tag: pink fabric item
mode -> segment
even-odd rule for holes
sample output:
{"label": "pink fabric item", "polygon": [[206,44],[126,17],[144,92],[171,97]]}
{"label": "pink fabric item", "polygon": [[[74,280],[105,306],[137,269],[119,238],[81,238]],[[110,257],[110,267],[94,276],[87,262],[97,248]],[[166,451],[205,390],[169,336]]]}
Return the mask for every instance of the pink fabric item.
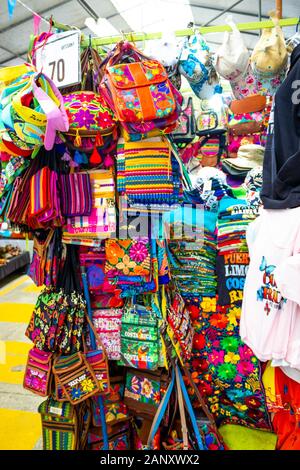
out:
{"label": "pink fabric item", "polygon": [[47,118],[46,133],[45,131],[44,145],[46,150],[51,150],[54,146],[56,135],[56,131],[67,132],[69,129],[69,122],[67,114],[65,109],[63,100],[62,96],[57,88],[53,82],[49,77],[44,76],[49,83],[55,95],[60,101],[60,107],[57,107],[53,100],[49,96],[43,89],[37,86],[36,82],[38,78],[39,74],[37,74],[33,79],[33,90],[34,94]]}
{"label": "pink fabric item", "polygon": [[39,30],[42,18],[38,15],[34,13],[33,16],[34,33],[34,36],[38,36],[39,34]]}
{"label": "pink fabric item", "polygon": [[292,209],[278,210],[263,210],[259,218],[250,225],[247,234],[247,239],[250,257],[250,262],[245,284],[240,329],[241,338],[253,351],[260,360],[265,361],[272,359],[284,360],[292,367],[300,369],[300,249],[300,207]]}

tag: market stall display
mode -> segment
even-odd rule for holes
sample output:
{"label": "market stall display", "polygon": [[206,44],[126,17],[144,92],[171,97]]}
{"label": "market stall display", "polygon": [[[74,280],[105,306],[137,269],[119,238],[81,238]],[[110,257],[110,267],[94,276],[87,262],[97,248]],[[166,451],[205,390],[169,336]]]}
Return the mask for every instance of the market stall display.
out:
{"label": "market stall display", "polygon": [[[263,372],[267,360],[280,361],[271,365],[298,370],[300,353],[297,336],[298,299],[294,272],[298,270],[298,224],[296,220],[298,176],[288,173],[298,156],[296,131],[276,176],[269,176],[270,158],[278,160],[284,129],[278,130],[278,106],[287,95],[286,84],[299,75],[299,45],[294,49],[288,71],[288,49],[277,19],[272,16],[273,27],[264,31],[250,58],[237,26],[229,19],[233,31],[225,34],[224,43],[214,57],[206,40],[198,31],[182,40],[176,62],[162,64],[162,52],[154,48],[147,54],[129,41],[121,40],[102,57],[93,42],[81,47],[81,84],[59,89],[49,77],[36,69],[36,48],[30,51],[32,63],[1,69],[0,156],[0,216],[33,237],[33,255],[28,273],[37,286],[43,286],[25,333],[32,343],[24,376],[24,388],[46,399],[40,406],[44,450],[110,450],[167,449],[222,450],[235,447],[234,431],[254,445],[261,432],[266,432],[266,449],[287,448],[287,436],[283,440],[284,417],[273,416],[274,405],[264,387]],[[277,239],[269,230],[278,234],[281,214],[276,208],[293,207],[285,218],[286,239],[281,232]],[[293,401],[293,392],[285,393],[284,380],[279,373],[276,384],[283,401]],[[180,80],[174,80],[174,66],[178,77],[185,77],[190,85],[189,95],[180,92]],[[229,80],[232,93],[223,93],[223,79]],[[275,153],[270,156],[270,137],[274,130]],[[261,211],[264,200],[273,204],[271,211]],[[290,321],[277,317],[283,308]],[[19,260],[21,254],[8,261],[4,268]],[[36,36],[35,45],[48,40]],[[281,189],[288,205],[282,207]],[[275,104],[275,127],[270,128],[272,121]],[[287,186],[280,179],[289,178]],[[258,276],[263,284],[257,287]]]}

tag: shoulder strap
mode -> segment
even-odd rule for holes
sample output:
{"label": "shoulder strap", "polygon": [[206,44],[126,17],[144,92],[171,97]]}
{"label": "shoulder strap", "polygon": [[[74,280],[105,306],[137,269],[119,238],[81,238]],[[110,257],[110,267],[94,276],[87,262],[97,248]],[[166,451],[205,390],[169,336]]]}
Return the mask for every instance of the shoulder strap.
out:
{"label": "shoulder strap", "polygon": [[150,449],[154,438],[158,430],[164,415],[174,387],[175,379],[175,372],[173,368],[172,370],[171,381],[159,406],[156,413],[152,424],[147,442],[147,448]]}
{"label": "shoulder strap", "polygon": [[178,400],[179,410],[181,423],[181,427],[183,439],[183,450],[189,450],[188,433],[184,404],[184,402],[182,390],[181,383],[180,384],[179,370],[178,366],[176,366],[175,375],[176,373],[176,381]]}
{"label": "shoulder strap", "polygon": [[[83,267],[81,272],[82,276],[82,280],[83,284],[84,295],[87,305],[87,318],[89,323],[90,331],[91,345],[93,349],[96,349],[96,339],[94,331],[92,327],[92,311],[90,298],[87,279],[85,270]],[[105,414],[104,403],[102,395],[97,397],[99,406],[100,412],[101,425],[103,438],[103,450],[109,450],[109,444],[107,426]],[[104,347],[103,349],[104,353],[105,351]]]}
{"label": "shoulder strap", "polygon": [[217,427],[213,416],[206,404],[198,388],[194,382],[189,371],[186,366],[183,366],[183,371],[189,382],[194,391],[200,405],[210,424],[214,430],[218,437],[221,443],[224,444],[223,438],[222,437],[219,432]]}
{"label": "shoulder strap", "polygon": [[203,442],[197,423],[196,418],[190,399],[181,373],[178,364],[176,367],[176,374],[178,375],[180,384],[185,402],[186,407],[190,417],[197,443],[199,450],[204,450],[204,446]]}

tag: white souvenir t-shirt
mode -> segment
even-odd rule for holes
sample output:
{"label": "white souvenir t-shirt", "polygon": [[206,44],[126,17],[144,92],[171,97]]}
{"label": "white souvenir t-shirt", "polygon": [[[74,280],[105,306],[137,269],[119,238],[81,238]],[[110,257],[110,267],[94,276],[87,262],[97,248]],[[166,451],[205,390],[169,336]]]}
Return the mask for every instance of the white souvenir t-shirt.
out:
{"label": "white souvenir t-shirt", "polygon": [[240,328],[240,335],[242,339],[253,351],[260,360],[265,361],[272,359],[285,359],[291,367],[300,368],[300,230],[300,206],[294,209],[276,210],[262,210],[261,214],[254,222],[250,224],[247,233],[247,239],[250,257],[250,263],[245,283]]}

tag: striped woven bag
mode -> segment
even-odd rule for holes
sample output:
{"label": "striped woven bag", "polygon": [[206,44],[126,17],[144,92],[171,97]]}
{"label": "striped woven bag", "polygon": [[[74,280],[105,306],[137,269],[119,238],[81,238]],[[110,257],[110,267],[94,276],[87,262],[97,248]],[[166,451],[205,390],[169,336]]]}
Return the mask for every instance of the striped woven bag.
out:
{"label": "striped woven bag", "polygon": [[69,217],[82,216],[86,216],[90,215],[92,208],[92,197],[90,177],[87,172],[77,172],[79,173],[60,174],[59,178],[60,186],[61,210],[63,215]]}
{"label": "striped woven bag", "polygon": [[39,405],[38,412],[40,413],[42,422],[43,448],[45,450],[81,450],[86,447],[87,433],[91,419],[91,415],[88,404],[84,403],[80,404],[75,407],[68,402],[60,402],[50,397]]}

